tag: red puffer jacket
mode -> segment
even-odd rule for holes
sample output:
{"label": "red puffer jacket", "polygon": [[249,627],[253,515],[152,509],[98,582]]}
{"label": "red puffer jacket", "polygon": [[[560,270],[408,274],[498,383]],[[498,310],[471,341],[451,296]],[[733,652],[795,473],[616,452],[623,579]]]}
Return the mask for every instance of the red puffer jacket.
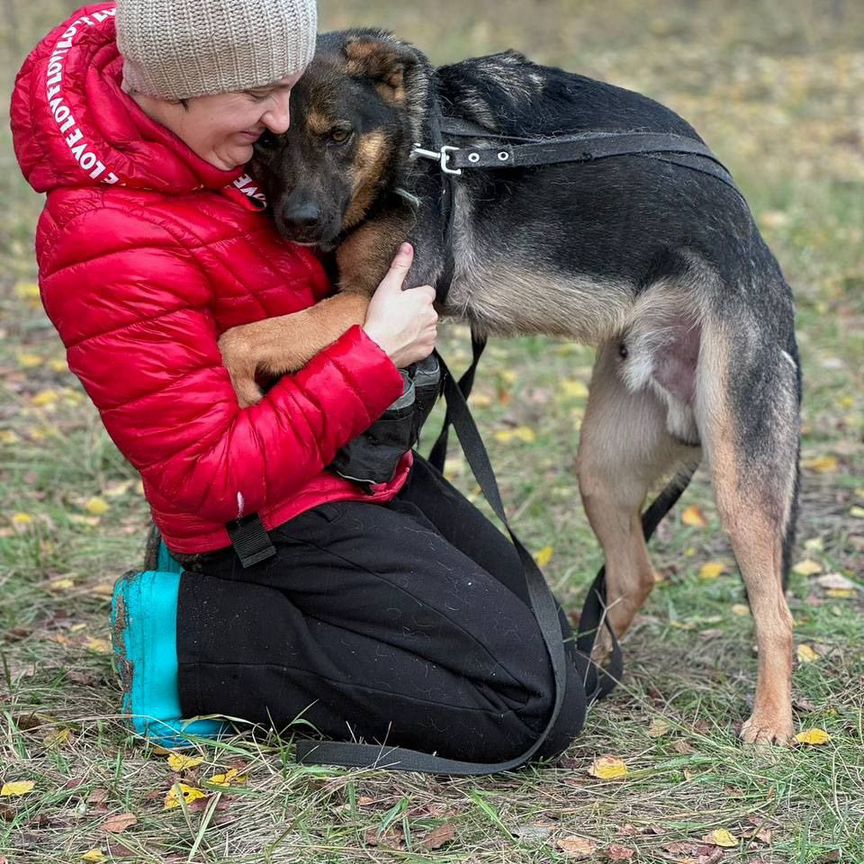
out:
{"label": "red puffer jacket", "polygon": [[386,354],[356,326],[295,375],[284,377],[257,406],[240,410],[217,346],[218,335],[233,326],[301,310],[326,296],[331,288],[317,259],[309,251],[280,241],[262,210],[252,181],[240,170],[226,173],[201,160],[168,130],[149,119],[121,89],[122,60],[116,48],[113,3],[87,7],[46,37],[26,61],[18,77],[12,103],[12,124],[16,154],[26,177],[36,191],[49,193],[35,237],[43,304],[66,346],[69,367],[81,380],[116,445],[141,474],[153,517],[171,550],[182,553],[207,552],[230,545],[225,523],[256,511],[270,529],[312,507],[337,500],[389,501],[405,483],[411,456],[404,457],[394,481],[370,494],[324,470],[341,447],[371,425],[402,392],[402,378]]}

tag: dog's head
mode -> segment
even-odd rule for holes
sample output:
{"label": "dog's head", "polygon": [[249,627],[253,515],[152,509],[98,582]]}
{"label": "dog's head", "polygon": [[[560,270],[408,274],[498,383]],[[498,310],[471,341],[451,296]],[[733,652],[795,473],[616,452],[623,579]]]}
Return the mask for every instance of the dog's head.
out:
{"label": "dog's head", "polygon": [[286,133],[276,136],[266,132],[256,146],[251,169],[267,195],[279,232],[290,239],[331,250],[341,234],[361,222],[377,198],[395,183],[405,166],[412,142],[420,140],[430,77],[429,62],[416,49],[385,32],[354,30],[320,35],[314,59],[294,89],[291,99],[291,125]]}

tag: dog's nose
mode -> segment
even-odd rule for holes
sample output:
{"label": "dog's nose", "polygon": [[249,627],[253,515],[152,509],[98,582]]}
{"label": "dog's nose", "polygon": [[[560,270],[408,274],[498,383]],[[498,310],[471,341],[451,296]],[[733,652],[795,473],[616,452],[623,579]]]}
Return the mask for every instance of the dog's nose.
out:
{"label": "dog's nose", "polygon": [[300,227],[309,228],[315,227],[320,223],[321,217],[320,209],[314,203],[309,202],[286,208],[284,212],[284,218],[287,223]]}

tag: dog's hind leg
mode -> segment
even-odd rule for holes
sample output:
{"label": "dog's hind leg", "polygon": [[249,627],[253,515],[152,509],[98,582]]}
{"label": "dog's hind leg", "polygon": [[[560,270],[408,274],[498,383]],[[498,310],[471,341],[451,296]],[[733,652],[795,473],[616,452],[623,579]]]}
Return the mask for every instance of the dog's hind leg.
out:
{"label": "dog's hind leg", "polygon": [[[641,513],[647,494],[662,477],[687,464],[694,465],[699,461],[701,450],[677,440],[668,432],[668,408],[653,390],[644,388],[634,391],[626,386],[622,377],[627,348],[619,342],[605,344],[599,351],[592,378],[590,396],[581,430],[577,467],[582,500],[590,523],[603,549],[606,561],[607,618],[617,636],[623,636],[652,590],[655,581],[641,527]],[[609,640],[601,633],[597,660],[608,650]]]}
{"label": "dog's hind leg", "polygon": [[793,622],[785,597],[784,584],[794,526],[797,493],[799,382],[790,310],[786,351],[778,343],[777,330],[782,332],[783,316],[772,316],[772,333],[764,332],[755,320],[736,320],[737,327],[725,329],[718,323],[704,327],[697,386],[697,422],[712,472],[719,514],[729,536],[746,588],[754,621],[758,653],[757,691],[752,715],[745,723],[740,734],[745,742],[788,743],[794,733],[791,705],[791,683],[793,659]]}

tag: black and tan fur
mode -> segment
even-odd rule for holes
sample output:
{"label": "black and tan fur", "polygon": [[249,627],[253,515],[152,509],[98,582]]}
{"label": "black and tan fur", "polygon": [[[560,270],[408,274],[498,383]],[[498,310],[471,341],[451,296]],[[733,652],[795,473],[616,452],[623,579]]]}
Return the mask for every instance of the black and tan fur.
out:
{"label": "black and tan fur", "polygon": [[[714,177],[647,157],[629,156],[586,164],[464,174],[457,183],[454,245],[456,272],[445,311],[490,335],[545,333],[597,346],[597,359],[582,430],[577,464],[582,500],[606,557],[610,619],[619,635],[627,630],[655,582],[638,519],[648,492],[657,482],[706,457],[712,476],[720,515],[741,569],[755,621],[759,661],[755,709],[741,731],[745,742],[788,742],[793,734],[791,706],[792,622],[784,594],[797,502],[800,382],[791,293],[744,202]],[[277,227],[290,239],[336,250],[342,293],[306,312],[229,331],[221,344],[242,401],[256,401],[255,370],[275,373],[295,369],[351,325],[363,321],[366,303],[402,241],[409,238],[417,251],[408,284],[434,283],[443,263],[438,167],[408,159],[413,141],[428,145],[429,106],[436,99],[445,115],[468,120],[504,135],[543,137],[588,130],[669,132],[699,138],[686,121],[646,97],[505,53],[433,69],[420,52],[380,31],[354,31],[321,36],[316,59],[295,90],[290,131],[259,144],[254,169],[268,196]],[[402,189],[420,199],[416,207],[395,190]]]}

